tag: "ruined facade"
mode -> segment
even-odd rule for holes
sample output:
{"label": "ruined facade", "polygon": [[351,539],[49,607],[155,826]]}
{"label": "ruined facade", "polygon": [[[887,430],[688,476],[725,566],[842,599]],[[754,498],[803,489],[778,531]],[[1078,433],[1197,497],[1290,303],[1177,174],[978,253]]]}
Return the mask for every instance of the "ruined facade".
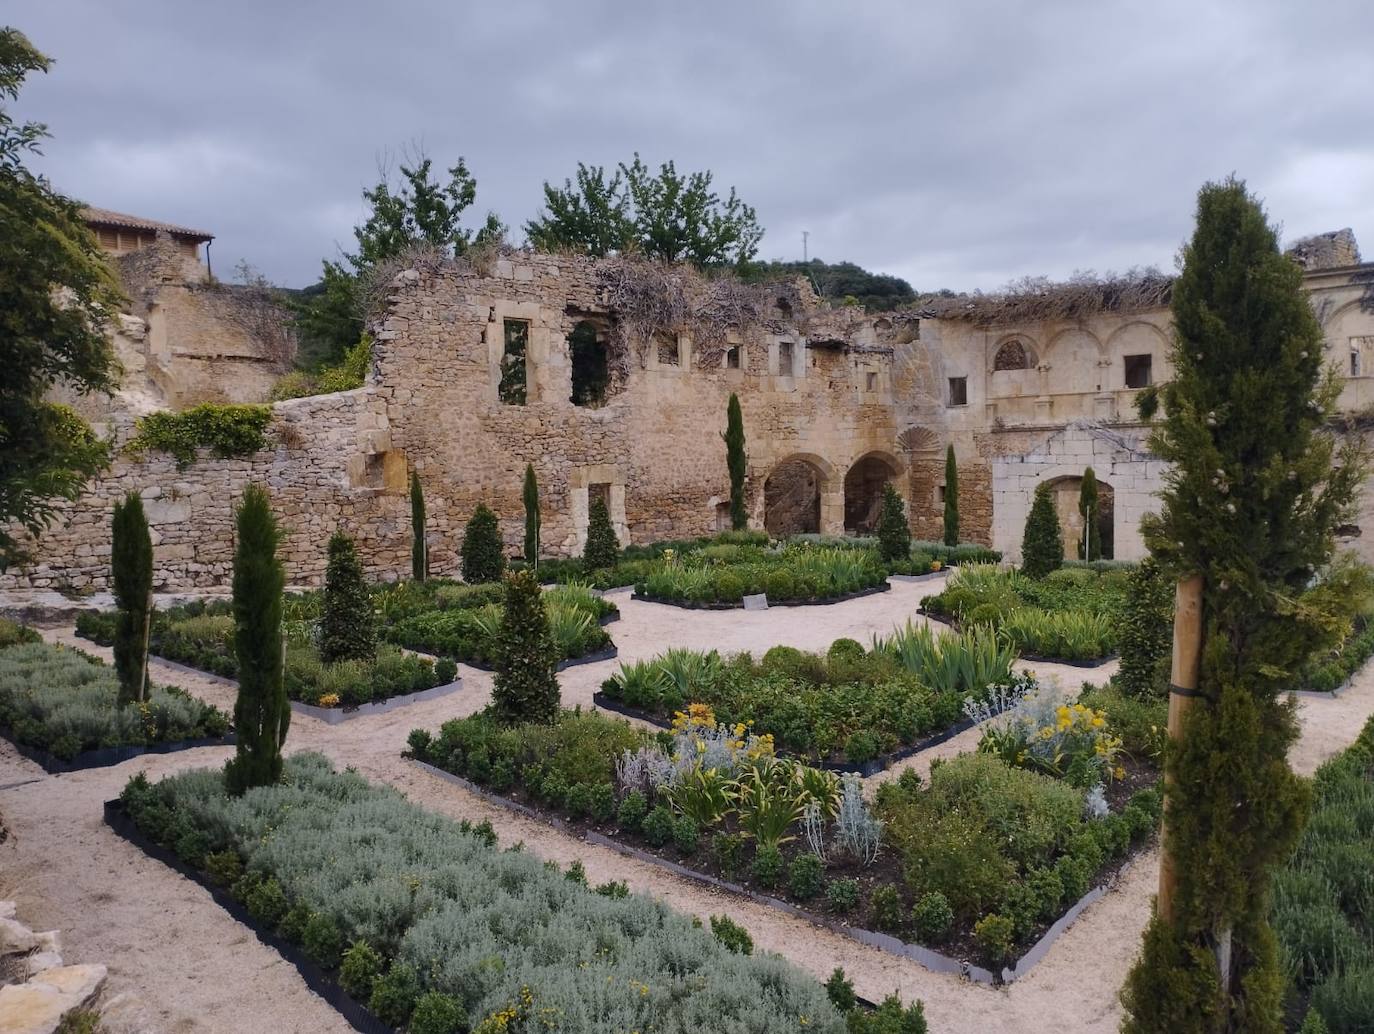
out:
{"label": "ruined facade", "polygon": [[[598,260],[507,251],[471,260],[419,262],[382,286],[372,370],[361,390],[276,404],[271,446],[251,457],[225,461],[206,456],[182,472],[165,456],[124,456],[38,543],[36,566],[0,575],[0,585],[87,586],[107,581],[109,508],[126,490],[143,489],[155,535],[156,580],[161,588],[222,584],[228,577],[234,500],[248,481],[266,483],[289,534],[285,550],[292,581],[313,582],[323,574],[327,536],[337,526],[355,536],[372,577],[395,578],[409,571],[408,472],[417,471],[426,493],[432,570],[456,574],[462,529],[479,501],[497,511],[510,553],[519,553],[523,532],[522,474],[533,463],[540,484],[544,552],[561,556],[581,551],[591,499],[605,498],[622,543],[708,534],[729,525],[723,429],[729,393],[740,397],[747,440],[749,524],[776,532],[869,532],[884,483],[892,482],[906,498],[915,535],[938,539],[942,526],[946,446],[957,455],[962,538],[991,544],[1016,559],[1031,492],[1052,482],[1070,554],[1083,531],[1076,495],[1085,466],[1093,466],[1102,498],[1094,529],[1111,556],[1140,556],[1139,518],[1151,509],[1164,467],[1148,453],[1133,401],[1143,386],[1169,379],[1167,285],[1060,312],[1035,301],[952,300],[938,309],[877,315],[821,304],[803,283],[750,286],[627,260]],[[1306,280],[1332,359],[1346,377],[1342,409],[1358,415],[1374,402],[1374,266],[1308,264]],[[1358,532],[1366,517],[1374,529],[1374,501],[1350,536],[1361,553],[1374,549]],[[121,411],[110,422],[121,441],[132,432],[133,415]]]}

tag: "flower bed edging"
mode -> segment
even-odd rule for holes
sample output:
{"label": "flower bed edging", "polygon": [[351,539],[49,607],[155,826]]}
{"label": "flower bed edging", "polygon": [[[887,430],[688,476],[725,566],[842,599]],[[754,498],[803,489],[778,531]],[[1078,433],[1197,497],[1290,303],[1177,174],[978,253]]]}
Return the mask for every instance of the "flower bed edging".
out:
{"label": "flower bed edging", "polygon": [[[768,605],[770,609],[774,607],[799,607],[832,605],[888,591],[892,588],[885,580],[882,584],[831,598],[777,601],[770,600]],[[730,604],[714,602],[696,602],[653,596],[632,591],[631,600],[660,604],[691,610],[743,610],[743,604]]]}
{"label": "flower bed edging", "polygon": [[276,950],[284,959],[295,967],[309,988],[333,1007],[361,1034],[394,1034],[394,1028],[384,1023],[362,1004],[347,994],[337,982],[297,946],[260,926],[243,905],[236,900],[224,889],[216,886],[201,872],[185,864],[170,851],[148,840],[128,815],[121,799],[105,801],[103,808],[104,820],[111,830],[155,860],[171,868],[207,891],[213,900],[233,918],[253,932],[261,943]]}
{"label": "flower bed edging", "polygon": [[[613,644],[608,647],[576,658],[561,660],[556,666],[555,671],[560,672],[571,667],[614,659],[618,656],[618,647]],[[463,660],[458,662],[469,666],[481,671],[490,672],[496,672],[496,665],[470,660]]]}
{"label": "flower bed edging", "polygon": [[948,566],[938,571],[927,572],[919,575],[891,574],[887,577],[892,581],[904,583],[919,583],[937,579],[944,575],[948,574]]}
{"label": "flower bed edging", "polygon": [[18,753],[41,766],[47,773],[57,775],[93,768],[112,766],[145,754],[162,754],[210,746],[233,746],[236,741],[233,731],[221,737],[205,737],[141,745],[128,745],[95,749],[82,752],[69,761],[58,757],[43,749],[20,743],[8,727],[0,725],[0,736],[10,742]]}
{"label": "flower bed edging", "polygon": [[[856,773],[865,779],[884,771],[899,762],[940,744],[975,726],[973,719],[965,718],[943,730],[921,739],[914,744],[908,745],[863,763],[839,762],[807,762],[811,767],[843,774]],[[594,706],[665,729],[672,729],[672,724],[641,709],[626,705],[598,689],[593,695]]]}
{"label": "flower bed edging", "polygon": [[[999,975],[983,967],[948,956],[918,944],[907,943],[894,936],[849,925],[791,903],[710,875],[642,850],[592,830],[581,835],[584,842],[613,850],[625,857],[653,865],[692,881],[742,896],[757,903],[779,910],[892,955],[910,959],[935,972],[964,976],[974,982],[991,986],[999,983],[1010,983],[1026,975],[1048,952],[1054,941],[1068,929],[1086,907],[1106,895],[1106,884],[1093,887],[1058,919],[1035,944],[1022,955],[1012,967],[1004,967]],[[474,795],[492,805],[542,823],[571,836],[579,834],[561,819],[478,786],[464,778],[412,757],[406,757],[411,764]]]}
{"label": "flower bed edging", "polygon": [[321,720],[330,725],[335,725],[352,719],[385,713],[411,704],[440,698],[462,690],[462,679],[458,678],[449,683],[413,693],[395,696],[383,701],[369,702],[349,708],[341,707],[324,707],[291,700],[290,705],[293,712]]}

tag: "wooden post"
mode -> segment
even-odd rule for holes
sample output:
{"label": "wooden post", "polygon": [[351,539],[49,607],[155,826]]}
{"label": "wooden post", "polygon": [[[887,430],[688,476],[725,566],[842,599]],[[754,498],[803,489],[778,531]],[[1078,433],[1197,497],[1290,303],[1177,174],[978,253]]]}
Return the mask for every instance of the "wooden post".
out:
{"label": "wooden post", "polygon": [[[1176,588],[1171,677],[1167,729],[1170,740],[1178,740],[1181,736],[1184,718],[1196,699],[1200,676],[1200,659],[1202,643],[1201,613],[1203,580],[1201,575],[1194,575],[1180,581]],[[1161,852],[1157,907],[1157,913],[1166,923],[1173,920],[1173,901],[1177,877],[1168,841],[1167,820],[1168,789],[1171,781],[1166,768],[1165,814],[1161,825]]]}

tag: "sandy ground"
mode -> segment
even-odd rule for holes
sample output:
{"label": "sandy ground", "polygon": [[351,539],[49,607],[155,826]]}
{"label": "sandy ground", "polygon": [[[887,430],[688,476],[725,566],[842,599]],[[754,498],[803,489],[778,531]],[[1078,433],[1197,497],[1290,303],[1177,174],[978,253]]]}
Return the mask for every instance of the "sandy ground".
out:
{"label": "sandy ground", "polygon": [[[119,766],[51,777],[0,741],[0,808],[13,835],[0,849],[0,897],[17,899],[20,912],[40,927],[62,928],[69,961],[107,963],[111,992],[134,992],[164,1032],[345,1032],[352,1028],[308,989],[293,968],[220,909],[203,890],[126,844],[102,825],[100,808],[139,770],[154,778],[188,768],[223,764],[231,749],[209,748],[132,760]],[[1116,994],[1136,950],[1157,879],[1158,853],[1149,850],[1124,872],[1112,892],[1089,909],[1029,975],[1006,989],[991,989],[942,975],[758,905],[710,890],[491,806],[400,758],[408,731],[479,710],[489,698],[491,675],[463,666],[464,689],[456,695],[333,726],[295,715],[287,750],[316,749],[374,779],[387,781],[424,807],[455,817],[490,818],[506,844],[522,840],[529,850],[564,864],[580,857],[593,882],[619,878],[683,911],[705,916],[728,912],[748,928],[760,949],[777,951],[821,979],[842,965],[865,997],[879,998],[893,991],[924,1000],[933,1031],[1008,1034],[1046,1030],[1112,1032],[1120,1022]],[[912,617],[922,596],[939,590],[939,582],[894,585],[893,591],[831,606],[776,609],[761,613],[692,611],[632,601],[627,592],[614,595],[623,619],[609,627],[624,661],[653,656],[670,645],[758,652],[777,643],[818,650],[844,635],[864,641]],[[1304,736],[1292,758],[1305,773],[1350,742],[1374,707],[1374,669],[1367,669],[1340,699],[1303,699]],[[591,694],[616,666],[613,661],[570,668],[560,676],[565,704],[590,706]],[[232,689],[157,665],[153,677],[178,684],[221,707],[232,707]],[[1111,670],[1035,664],[1026,666],[1070,689],[1106,678]],[[931,759],[973,747],[979,731],[972,730],[906,762],[925,771]],[[101,654],[65,629],[48,635]]]}

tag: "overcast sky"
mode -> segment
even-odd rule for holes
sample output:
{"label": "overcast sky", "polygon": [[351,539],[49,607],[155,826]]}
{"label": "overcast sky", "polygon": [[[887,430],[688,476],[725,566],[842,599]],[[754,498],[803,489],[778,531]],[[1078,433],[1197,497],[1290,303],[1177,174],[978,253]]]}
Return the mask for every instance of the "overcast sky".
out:
{"label": "overcast sky", "polygon": [[1015,277],[1154,264],[1169,269],[1190,224],[1197,186],[1235,170],[1264,198],[1286,239],[1350,225],[1374,259],[1374,4],[1366,0],[1131,0],[964,0],[942,3],[566,0],[372,1],[9,0],[2,15],[57,61],[50,74],[30,79],[16,107],[20,117],[47,122],[53,134],[41,167],[62,191],[97,205],[214,232],[212,259],[222,277],[244,258],[277,283],[302,287],[318,278],[320,259],[351,243],[363,187],[375,181],[380,156],[419,141],[439,165],[464,156],[478,183],[477,209],[497,211],[520,241],[522,224],[540,208],[542,182],[570,177],[579,161],[611,165],[638,150],[650,164],[673,158],[681,169],[711,169],[722,192],[733,184],[767,228],[761,258],[801,258],[802,230],[810,231],[810,255],[901,275],[919,290],[995,288]]}

